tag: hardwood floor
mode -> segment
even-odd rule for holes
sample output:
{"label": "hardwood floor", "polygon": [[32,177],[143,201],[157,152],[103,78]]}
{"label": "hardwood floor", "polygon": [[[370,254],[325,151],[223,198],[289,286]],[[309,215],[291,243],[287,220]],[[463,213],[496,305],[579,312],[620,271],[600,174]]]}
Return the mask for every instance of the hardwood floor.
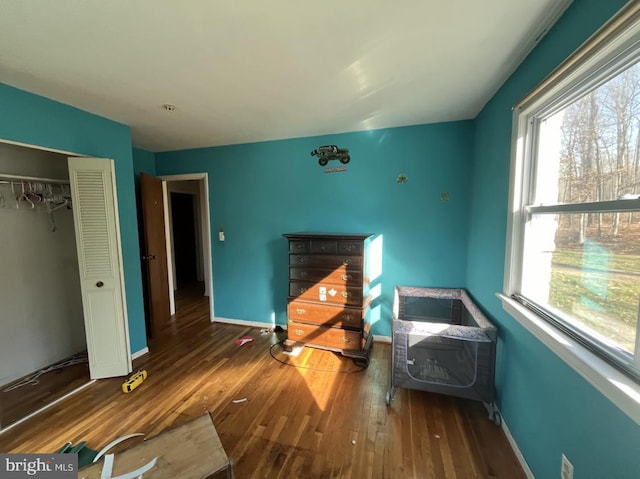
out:
{"label": "hardwood floor", "polygon": [[[80,387],[90,381],[88,363],[83,363],[70,365],[63,368],[50,371],[38,376],[34,384],[27,384],[14,390],[7,390],[14,386],[37,374],[37,371],[22,378],[0,387],[0,425],[4,428],[23,418]],[[86,351],[83,356],[86,358]]]}
{"label": "hardwood floor", "polygon": [[[128,395],[120,391],[122,379],[101,380],[25,422],[0,435],[0,452],[51,452],[67,441],[86,441],[89,447],[98,449],[119,435],[142,431],[149,437],[210,411],[226,452],[234,459],[237,478],[482,478],[520,478],[525,477],[502,431],[489,421],[481,403],[417,391],[399,389],[391,406],[385,406],[389,369],[390,345],[374,344],[369,368],[360,372],[350,360],[326,351],[305,348],[297,358],[284,355],[277,344],[276,333],[262,335],[259,329],[209,322],[206,297],[178,307],[179,313],[165,334],[150,342],[150,353],[133,363],[135,369],[148,369],[148,380]],[[253,342],[238,347],[233,340],[248,334],[254,337]]]}

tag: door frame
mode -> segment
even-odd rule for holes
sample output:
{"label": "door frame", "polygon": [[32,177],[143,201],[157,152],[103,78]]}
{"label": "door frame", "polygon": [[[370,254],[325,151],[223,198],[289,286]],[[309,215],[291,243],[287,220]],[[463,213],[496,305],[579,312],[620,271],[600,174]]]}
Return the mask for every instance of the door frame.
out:
{"label": "door frame", "polygon": [[[210,322],[214,322],[214,292],[213,281],[211,228],[208,173],[198,173],[171,175],[160,175],[157,177],[163,181],[163,202],[165,218],[169,219],[169,193],[167,185],[168,182],[177,181],[197,180],[199,185],[200,215],[200,230],[203,253],[205,288],[205,296],[209,297]],[[172,225],[169,220],[165,222],[165,235],[167,251],[167,259],[170,299],[171,315],[175,314],[175,295],[173,279],[173,261],[171,253],[172,246]]]}

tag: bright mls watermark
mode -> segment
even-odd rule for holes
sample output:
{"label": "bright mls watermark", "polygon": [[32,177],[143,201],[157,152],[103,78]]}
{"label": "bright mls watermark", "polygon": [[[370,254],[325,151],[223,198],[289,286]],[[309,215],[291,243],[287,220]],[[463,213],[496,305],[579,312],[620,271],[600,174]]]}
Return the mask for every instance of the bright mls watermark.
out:
{"label": "bright mls watermark", "polygon": [[0,479],[38,478],[53,479],[76,479],[78,470],[78,454],[0,454]]}

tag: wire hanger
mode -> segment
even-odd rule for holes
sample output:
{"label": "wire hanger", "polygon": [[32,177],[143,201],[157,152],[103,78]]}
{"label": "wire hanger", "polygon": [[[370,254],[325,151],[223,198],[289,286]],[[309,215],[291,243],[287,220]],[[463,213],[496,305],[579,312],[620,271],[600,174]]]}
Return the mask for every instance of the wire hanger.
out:
{"label": "wire hanger", "polygon": [[[16,202],[16,208],[20,209],[22,203],[26,202],[30,205],[32,210],[39,209],[49,214],[52,231],[56,231],[56,225],[54,216],[54,212],[63,208],[71,209],[72,205],[71,189],[68,181],[57,179],[24,176],[4,174],[0,174],[0,185],[6,184],[10,186],[12,196]],[[6,207],[6,202],[5,193],[0,187],[0,207]]]}

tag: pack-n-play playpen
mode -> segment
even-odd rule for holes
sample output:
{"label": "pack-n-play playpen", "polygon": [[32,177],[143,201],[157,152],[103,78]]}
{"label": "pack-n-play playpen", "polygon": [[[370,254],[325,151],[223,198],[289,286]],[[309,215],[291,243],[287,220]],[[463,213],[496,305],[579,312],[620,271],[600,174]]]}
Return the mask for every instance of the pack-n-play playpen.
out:
{"label": "pack-n-play playpen", "polygon": [[397,388],[407,388],[451,395],[483,402],[489,411],[490,419],[499,424],[500,420],[494,401],[494,378],[497,330],[475,304],[464,289],[411,287],[397,286],[395,290],[393,312],[391,386],[386,398],[387,406],[391,403]]}

